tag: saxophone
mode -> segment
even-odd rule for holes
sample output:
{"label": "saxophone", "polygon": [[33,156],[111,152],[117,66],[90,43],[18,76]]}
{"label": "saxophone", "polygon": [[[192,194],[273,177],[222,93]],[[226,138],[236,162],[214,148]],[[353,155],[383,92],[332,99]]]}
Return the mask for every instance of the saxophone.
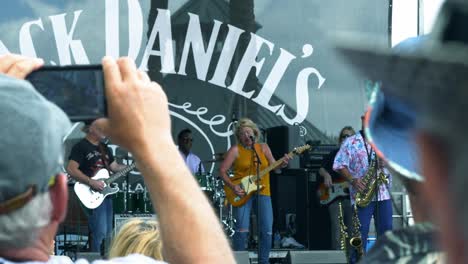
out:
{"label": "saxophone", "polygon": [[356,204],[354,204],[354,208],[353,217],[352,222],[353,220],[353,235],[349,242],[351,246],[352,247],[357,251],[357,255],[356,262],[358,262],[363,255],[364,254],[363,250],[363,246],[360,229],[361,225],[358,217],[357,208]]}
{"label": "saxophone", "polygon": [[[375,196],[378,187],[382,184],[387,184],[388,180],[383,172],[382,168],[379,165],[378,157],[374,157],[371,162],[367,171],[365,175],[363,176],[361,181],[365,187],[367,188],[360,192],[358,190],[355,197],[355,203],[360,207],[365,207],[369,205],[369,204]],[[379,168],[381,169],[377,176],[376,175]]]}
{"label": "saxophone", "polygon": [[338,204],[339,208],[339,212],[338,219],[340,227],[340,244],[341,250],[343,250],[345,254],[346,258],[348,262],[349,263],[348,244],[348,236],[347,228],[344,222],[343,210],[341,200]]}

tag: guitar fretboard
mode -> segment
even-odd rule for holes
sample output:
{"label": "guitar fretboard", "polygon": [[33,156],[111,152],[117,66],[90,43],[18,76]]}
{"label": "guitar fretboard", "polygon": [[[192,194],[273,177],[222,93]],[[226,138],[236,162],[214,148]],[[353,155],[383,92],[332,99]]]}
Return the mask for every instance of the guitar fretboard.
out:
{"label": "guitar fretboard", "polygon": [[[268,173],[272,170],[279,166],[281,164],[282,164],[286,157],[284,157],[271,164],[266,168],[261,171],[260,170],[259,176],[256,176],[256,174],[254,178],[256,182],[260,180]],[[301,147],[299,147],[297,148],[287,154],[288,157],[291,158],[295,155],[298,154],[300,154],[306,150],[310,148],[310,146],[309,145],[305,145]]]}
{"label": "guitar fretboard", "polygon": [[122,170],[114,174],[108,179],[107,179],[104,181],[108,184],[110,184],[121,177],[125,175],[131,171],[136,167],[136,163],[133,163]]}

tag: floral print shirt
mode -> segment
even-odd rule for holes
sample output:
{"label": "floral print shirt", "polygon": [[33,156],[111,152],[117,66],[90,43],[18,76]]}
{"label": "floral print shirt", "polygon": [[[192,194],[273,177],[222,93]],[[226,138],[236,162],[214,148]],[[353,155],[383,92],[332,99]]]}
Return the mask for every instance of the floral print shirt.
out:
{"label": "floral print shirt", "polygon": [[[376,157],[375,151],[373,151],[370,144],[365,141],[360,132],[346,139],[342,144],[334,160],[333,169],[336,171],[346,167],[354,178],[361,178],[366,174],[370,162],[368,158],[370,154],[371,159],[377,158]],[[389,184],[382,184],[379,186],[378,199],[379,201],[391,199],[389,189],[391,185],[391,176],[387,169],[383,168],[378,168],[378,174],[382,171],[387,177]],[[352,186],[350,186],[350,197],[353,205],[356,193],[356,191]],[[374,197],[373,201],[375,201]]]}

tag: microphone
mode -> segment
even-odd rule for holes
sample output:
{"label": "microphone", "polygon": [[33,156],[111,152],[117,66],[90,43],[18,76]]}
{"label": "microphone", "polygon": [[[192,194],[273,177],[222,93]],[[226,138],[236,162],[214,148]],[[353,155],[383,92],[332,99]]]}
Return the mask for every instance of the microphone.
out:
{"label": "microphone", "polygon": [[238,120],[236,116],[235,112],[233,112],[231,118],[231,122],[235,124],[239,121]]}
{"label": "microphone", "polygon": [[249,139],[250,138],[252,142],[255,142],[255,136],[253,135],[249,135]]}
{"label": "microphone", "polygon": [[103,145],[108,145],[110,141],[108,137],[104,137],[100,139],[100,143],[105,144]]}

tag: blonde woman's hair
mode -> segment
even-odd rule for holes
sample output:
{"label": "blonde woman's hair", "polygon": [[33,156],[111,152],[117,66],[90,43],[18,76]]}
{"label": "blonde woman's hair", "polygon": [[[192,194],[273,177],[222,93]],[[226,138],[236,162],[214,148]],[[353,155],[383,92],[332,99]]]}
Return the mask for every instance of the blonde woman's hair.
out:
{"label": "blonde woman's hair", "polygon": [[138,253],[152,258],[156,260],[163,260],[162,251],[162,242],[160,237],[159,226],[158,222],[155,220],[148,220],[144,221],[139,219],[133,219],[126,222],[119,231],[112,241],[109,253],[109,258],[120,257],[126,256],[131,254]]}
{"label": "blonde woman's hair", "polygon": [[248,127],[252,129],[254,133],[256,143],[258,141],[260,133],[260,131],[258,128],[258,127],[251,119],[247,118],[242,118],[238,121],[237,126],[235,131],[235,135],[238,142],[240,142],[240,137],[241,129],[245,127]]}

